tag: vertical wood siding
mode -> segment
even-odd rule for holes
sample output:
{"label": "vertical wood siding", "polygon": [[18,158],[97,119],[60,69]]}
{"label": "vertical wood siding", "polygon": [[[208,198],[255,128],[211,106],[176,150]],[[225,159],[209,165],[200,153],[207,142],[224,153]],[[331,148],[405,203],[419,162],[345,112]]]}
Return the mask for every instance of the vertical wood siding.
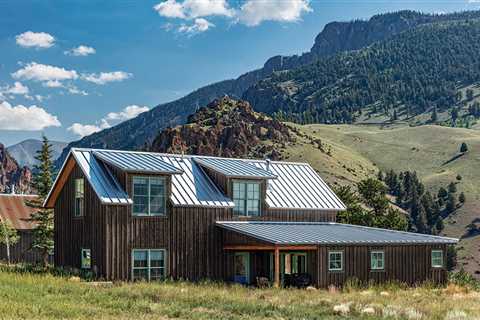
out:
{"label": "vertical wood siding", "polygon": [[[18,233],[19,237],[20,237],[18,242],[10,247],[10,257],[12,263],[19,263],[23,262],[30,263],[36,263],[42,261],[42,257],[40,253],[36,250],[31,248],[33,237],[31,230],[19,230]],[[0,245],[0,260],[7,261],[7,251],[5,245]]]}

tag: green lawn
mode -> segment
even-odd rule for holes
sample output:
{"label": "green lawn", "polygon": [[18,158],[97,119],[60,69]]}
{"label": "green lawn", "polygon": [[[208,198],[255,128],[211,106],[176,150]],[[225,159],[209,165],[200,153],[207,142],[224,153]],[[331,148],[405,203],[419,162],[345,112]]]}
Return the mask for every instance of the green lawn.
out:
{"label": "green lawn", "polygon": [[383,288],[353,289],[333,293],[325,290],[269,289],[251,289],[246,287],[207,283],[195,284],[180,282],[158,283],[117,283],[112,286],[96,286],[82,282],[78,282],[78,278],[66,278],[42,275],[12,273],[3,271],[0,275],[0,319],[165,319],[169,318],[186,319],[326,319],[349,318],[372,319],[376,318],[399,319],[469,319],[480,314],[480,292],[472,291],[452,285],[445,289],[424,287],[412,289],[400,289],[394,286],[388,286]]}

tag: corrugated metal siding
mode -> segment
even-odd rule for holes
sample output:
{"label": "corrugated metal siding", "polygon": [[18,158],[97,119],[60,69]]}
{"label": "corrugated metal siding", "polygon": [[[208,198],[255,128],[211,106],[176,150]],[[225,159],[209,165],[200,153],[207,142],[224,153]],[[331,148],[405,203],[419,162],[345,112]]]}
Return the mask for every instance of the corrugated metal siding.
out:
{"label": "corrugated metal siding", "polygon": [[79,150],[72,149],[72,153],[81,169],[103,204],[122,205],[132,204],[133,202],[122,188],[107,168],[94,157],[91,151],[89,151],[78,149]]}
{"label": "corrugated metal siding", "polygon": [[193,157],[195,162],[199,163],[201,165],[216,171],[230,178],[260,178],[275,179],[276,175],[271,172],[267,171],[262,168],[252,165],[248,161],[240,159],[232,159],[209,157]]}
{"label": "corrugated metal siding", "polygon": [[[341,201],[314,170],[310,165],[301,163],[275,162],[271,162],[269,168],[270,171],[279,177],[274,180],[269,180],[267,190],[266,202],[269,208],[276,209],[309,209],[344,210],[345,206]],[[265,161],[260,161],[250,160],[251,164],[265,170],[267,169],[267,165]]]}
{"label": "corrugated metal siding", "polygon": [[125,151],[97,150],[92,153],[100,159],[108,163],[125,171],[130,172],[156,173],[177,174],[183,173],[182,171],[161,159],[159,155],[154,153],[136,152]]}
{"label": "corrugated metal siding", "polygon": [[31,215],[36,210],[33,208],[28,206],[26,202],[34,200],[38,196],[32,195],[16,195],[2,194],[0,197],[0,221],[8,220],[16,230],[26,230],[33,229],[34,225],[32,222],[28,221]]}
{"label": "corrugated metal siding", "polygon": [[255,222],[221,221],[216,224],[226,229],[261,240],[276,244],[288,244],[292,245],[309,244],[335,245],[360,244],[453,244],[459,241],[458,239],[413,233],[351,225],[334,223],[296,222]]}

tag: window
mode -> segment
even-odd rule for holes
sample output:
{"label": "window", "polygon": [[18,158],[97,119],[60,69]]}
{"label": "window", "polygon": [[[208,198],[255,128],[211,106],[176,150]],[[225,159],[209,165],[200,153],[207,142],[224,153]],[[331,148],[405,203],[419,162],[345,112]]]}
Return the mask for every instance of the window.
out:
{"label": "window", "polygon": [[161,280],[165,278],[166,255],[166,251],[162,249],[151,249],[153,250],[145,249],[139,250],[135,249],[132,253],[132,276],[133,280],[144,280],[148,281],[153,280]]}
{"label": "window", "polygon": [[82,249],[81,252],[81,268],[84,269],[90,269],[91,267],[91,250],[89,249]]}
{"label": "window", "polygon": [[433,268],[442,268],[443,266],[443,251],[441,250],[432,250],[431,253],[431,264]]}
{"label": "window", "polygon": [[161,177],[133,177],[133,215],[147,216],[160,215],[164,215],[165,213],[166,187],[165,178]]}
{"label": "window", "polygon": [[233,181],[233,198],[235,206],[234,207],[234,213],[236,214],[248,216],[258,216],[260,213],[260,183],[253,181]]}
{"label": "window", "polygon": [[380,251],[376,250],[378,251],[371,251],[370,255],[371,269],[372,270],[384,270],[384,251]]}
{"label": "window", "polygon": [[84,215],[84,179],[82,178],[77,178],[79,179],[75,179],[75,203],[74,214],[76,217],[80,217]]}
{"label": "window", "polygon": [[329,267],[329,271],[343,271],[343,251],[329,251],[328,261]]}

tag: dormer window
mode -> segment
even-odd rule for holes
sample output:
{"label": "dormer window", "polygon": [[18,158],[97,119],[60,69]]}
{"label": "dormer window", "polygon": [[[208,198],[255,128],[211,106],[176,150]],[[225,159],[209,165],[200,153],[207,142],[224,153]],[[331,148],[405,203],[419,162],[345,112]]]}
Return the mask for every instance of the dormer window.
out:
{"label": "dormer window", "polygon": [[166,215],[166,179],[162,177],[135,176],[133,179],[133,215],[138,216],[151,216]]}
{"label": "dormer window", "polygon": [[249,216],[256,216],[260,215],[260,182],[254,181],[247,181],[235,180],[233,183],[233,191],[234,209],[234,213],[238,215]]}

